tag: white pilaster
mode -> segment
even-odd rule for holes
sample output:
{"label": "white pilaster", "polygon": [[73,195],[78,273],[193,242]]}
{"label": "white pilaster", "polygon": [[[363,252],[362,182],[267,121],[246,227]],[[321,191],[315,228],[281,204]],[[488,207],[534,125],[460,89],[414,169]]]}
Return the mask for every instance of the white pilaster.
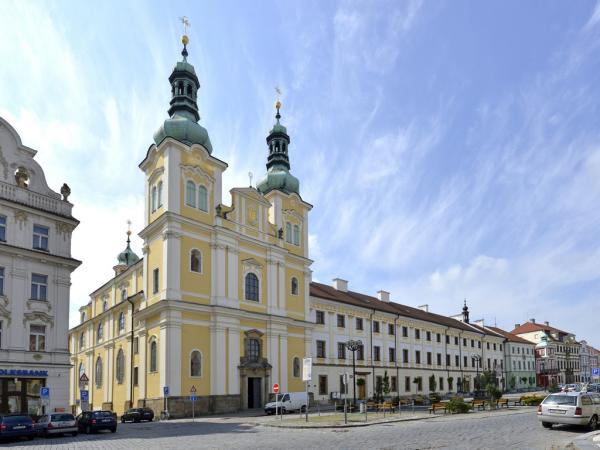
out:
{"label": "white pilaster", "polygon": [[238,367],[240,363],[240,332],[239,328],[232,327],[228,329],[229,364],[228,377],[228,394],[233,395],[240,394],[240,377]]}
{"label": "white pilaster", "polygon": [[181,328],[181,311],[169,310],[161,313],[160,329],[159,352],[159,362],[160,385],[161,391],[164,386],[169,386],[170,396],[177,396],[181,395]]}

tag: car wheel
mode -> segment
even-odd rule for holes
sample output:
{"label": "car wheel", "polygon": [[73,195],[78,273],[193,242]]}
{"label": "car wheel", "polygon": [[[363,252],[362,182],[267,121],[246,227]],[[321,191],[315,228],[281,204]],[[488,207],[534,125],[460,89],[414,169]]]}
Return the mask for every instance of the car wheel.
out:
{"label": "car wheel", "polygon": [[92,431],[90,426],[88,424],[85,428],[85,433],[87,434],[91,434]]}
{"label": "car wheel", "polygon": [[134,421],[135,423],[139,423],[142,421],[139,419],[135,419]]}
{"label": "car wheel", "polygon": [[588,427],[590,431],[595,431],[598,425],[598,417],[597,415],[593,415],[589,422]]}
{"label": "car wheel", "polygon": [[286,413],[286,408],[282,407],[281,410],[281,415],[285,415]]}
{"label": "car wheel", "polygon": [[552,423],[546,422],[542,422],[542,426],[545,428],[549,429],[552,428]]}
{"label": "car wheel", "polygon": [[114,427],[109,430],[113,433],[117,432],[116,431],[116,427]]}
{"label": "car wheel", "polygon": [[73,437],[76,437],[78,434],[78,432],[75,432],[71,433]]}
{"label": "car wheel", "polygon": [[125,423],[125,418],[122,417],[121,419],[121,423]]}
{"label": "car wheel", "polygon": [[306,413],[306,409],[307,409],[306,405],[303,405],[300,410],[301,413]]}
{"label": "car wheel", "polygon": [[28,441],[29,440],[33,440],[34,438],[34,437],[32,434],[31,436],[27,436]]}

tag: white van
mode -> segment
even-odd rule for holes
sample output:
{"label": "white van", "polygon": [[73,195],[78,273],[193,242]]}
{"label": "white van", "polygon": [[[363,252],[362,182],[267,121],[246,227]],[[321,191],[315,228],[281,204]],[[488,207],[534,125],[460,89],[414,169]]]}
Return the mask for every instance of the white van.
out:
{"label": "white van", "polygon": [[308,404],[308,397],[306,392],[290,392],[288,393],[283,393],[277,394],[277,402],[270,402],[265,405],[264,409],[266,414],[273,414],[277,411],[279,413],[283,412],[284,413],[292,411],[297,411],[304,412]]}

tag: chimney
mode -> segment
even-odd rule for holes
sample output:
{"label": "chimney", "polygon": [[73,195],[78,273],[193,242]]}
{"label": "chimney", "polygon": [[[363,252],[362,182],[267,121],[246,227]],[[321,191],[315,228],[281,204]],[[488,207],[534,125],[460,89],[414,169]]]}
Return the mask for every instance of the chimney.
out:
{"label": "chimney", "polygon": [[531,318],[530,321],[531,323],[535,324],[536,322],[535,318]]}
{"label": "chimney", "polygon": [[333,286],[336,290],[344,292],[348,292],[348,281],[340,278],[337,278],[333,279]]}
{"label": "chimney", "polygon": [[426,304],[418,306],[418,309],[423,310],[421,311],[429,312],[429,309],[428,304]]}
{"label": "chimney", "polygon": [[522,325],[520,323],[516,323],[514,327],[515,329],[520,327]]}
{"label": "chimney", "polygon": [[382,290],[379,290],[377,293],[377,297],[380,301],[385,302],[390,302],[390,293],[386,291]]}
{"label": "chimney", "polygon": [[549,326],[549,321],[546,321],[544,322],[545,326]]}

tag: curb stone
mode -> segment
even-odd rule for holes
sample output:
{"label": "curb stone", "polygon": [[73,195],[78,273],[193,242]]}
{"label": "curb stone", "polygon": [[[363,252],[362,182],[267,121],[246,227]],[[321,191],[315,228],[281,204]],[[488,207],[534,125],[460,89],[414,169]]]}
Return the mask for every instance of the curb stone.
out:
{"label": "curb stone", "polygon": [[573,440],[573,444],[577,450],[596,450],[600,449],[600,431],[594,431],[580,436]]}

